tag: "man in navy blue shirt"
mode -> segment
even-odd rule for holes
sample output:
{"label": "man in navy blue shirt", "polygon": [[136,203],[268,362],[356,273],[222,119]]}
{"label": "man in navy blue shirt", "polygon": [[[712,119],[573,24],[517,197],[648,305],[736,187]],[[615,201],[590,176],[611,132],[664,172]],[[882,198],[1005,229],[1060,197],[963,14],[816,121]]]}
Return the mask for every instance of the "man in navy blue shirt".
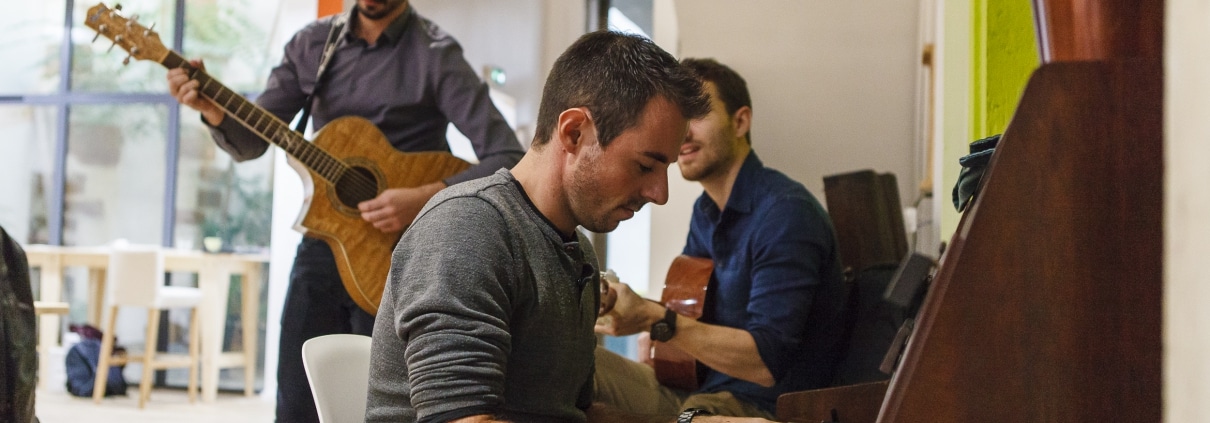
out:
{"label": "man in navy blue shirt", "polygon": [[703,315],[698,321],[671,313],[659,303],[644,300],[622,283],[611,284],[618,297],[614,310],[595,327],[601,333],[621,336],[650,330],[652,340],[676,346],[693,356],[699,363],[700,388],[690,393],[659,385],[651,367],[625,359],[599,348],[596,357],[596,400],[636,413],[675,414],[682,410],[701,409],[717,414],[772,418],[778,394],[828,386],[841,352],[845,295],[834,232],[826,211],[803,185],[764,165],[752,150],[749,132],[753,110],[745,82],[734,70],[711,59],[687,59],[683,62],[696,71],[711,98],[712,110],[707,116],[693,121],[678,158],[683,177],[701,183],[705,192],[696,200],[684,255],[712,259],[713,269]]}

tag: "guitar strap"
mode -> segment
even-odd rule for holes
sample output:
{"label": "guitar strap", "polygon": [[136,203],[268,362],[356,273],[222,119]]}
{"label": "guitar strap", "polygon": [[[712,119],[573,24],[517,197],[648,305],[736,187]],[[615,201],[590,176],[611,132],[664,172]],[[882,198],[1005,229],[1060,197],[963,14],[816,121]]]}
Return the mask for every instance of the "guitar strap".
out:
{"label": "guitar strap", "polygon": [[302,134],[310,117],[311,106],[315,98],[316,94],[320,92],[324,84],[324,77],[326,69],[333,55],[339,36],[346,24],[348,15],[347,13],[342,13],[334,17],[321,57],[317,72],[316,83],[314,88],[307,98],[302,111],[302,116],[296,126],[295,131]]}

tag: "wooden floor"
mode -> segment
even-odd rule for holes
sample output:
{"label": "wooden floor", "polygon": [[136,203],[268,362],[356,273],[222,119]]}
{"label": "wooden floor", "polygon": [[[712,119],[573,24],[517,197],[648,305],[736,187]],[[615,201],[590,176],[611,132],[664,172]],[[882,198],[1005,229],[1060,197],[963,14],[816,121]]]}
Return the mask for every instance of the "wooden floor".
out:
{"label": "wooden floor", "polygon": [[39,390],[36,394],[36,414],[42,423],[77,422],[84,421],[100,423],[120,422],[127,423],[155,422],[188,423],[216,422],[232,423],[273,422],[274,400],[258,397],[246,397],[241,394],[220,392],[217,400],[212,403],[197,402],[191,405],[184,390],[174,389],[154,389],[145,409],[138,409],[137,386],[132,386],[126,397],[107,397],[100,404],[96,404],[89,398],[74,397],[63,391]]}

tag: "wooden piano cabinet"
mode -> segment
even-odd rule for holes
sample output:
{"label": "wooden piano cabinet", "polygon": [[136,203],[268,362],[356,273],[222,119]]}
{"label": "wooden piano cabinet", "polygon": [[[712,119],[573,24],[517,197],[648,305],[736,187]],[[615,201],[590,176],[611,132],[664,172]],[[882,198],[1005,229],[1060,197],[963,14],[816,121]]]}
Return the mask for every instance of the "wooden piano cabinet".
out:
{"label": "wooden piano cabinet", "polygon": [[1156,59],[1089,62],[1052,62],[1035,72],[984,176],[982,189],[960,223],[919,314],[916,327],[882,405],[878,422],[1156,422],[1161,421],[1162,175],[1162,68]]}
{"label": "wooden piano cabinet", "polygon": [[853,385],[789,393],[780,396],[777,403],[776,417],[781,422],[815,423],[839,421],[845,423],[874,423],[878,415],[878,411],[886,393],[888,384],[887,380]]}
{"label": "wooden piano cabinet", "polygon": [[1164,6],[1162,0],[1033,0],[1037,33],[1043,64],[1058,61],[1091,61],[1130,58],[1150,58],[1156,60],[1162,59]]}

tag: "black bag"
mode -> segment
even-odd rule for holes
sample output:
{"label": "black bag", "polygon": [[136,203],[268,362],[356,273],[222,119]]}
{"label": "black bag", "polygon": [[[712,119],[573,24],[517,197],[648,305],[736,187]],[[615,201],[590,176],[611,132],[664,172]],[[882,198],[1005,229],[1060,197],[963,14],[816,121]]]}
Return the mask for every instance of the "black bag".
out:
{"label": "black bag", "polygon": [[[65,363],[67,380],[66,385],[68,392],[75,396],[86,397],[91,397],[94,392],[96,370],[98,366],[101,347],[101,332],[92,326],[85,325],[71,329],[81,335],[81,341],[74,345],[67,354]],[[124,366],[111,366],[107,375],[105,396],[116,396],[125,395],[127,386],[122,374]],[[114,350],[115,354],[125,353],[123,349],[115,346]]]}
{"label": "black bag", "polygon": [[36,324],[27,258],[22,248],[0,226],[0,296],[0,422],[37,422],[34,412],[36,379],[38,366],[36,348]]}
{"label": "black bag", "polygon": [[1002,134],[998,134],[978,140],[970,144],[970,154],[960,158],[959,163],[962,167],[952,193],[953,203],[959,212],[964,211],[978,192],[982,177],[1000,139]]}

